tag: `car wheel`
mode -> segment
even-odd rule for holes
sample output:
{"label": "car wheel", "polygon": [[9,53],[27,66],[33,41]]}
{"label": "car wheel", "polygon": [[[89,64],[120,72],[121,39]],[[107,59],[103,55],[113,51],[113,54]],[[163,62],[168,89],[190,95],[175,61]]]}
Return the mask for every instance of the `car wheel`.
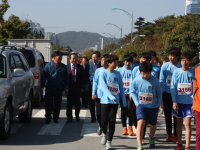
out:
{"label": "car wheel", "polygon": [[7,102],[4,110],[4,113],[3,117],[0,122],[0,139],[3,140],[7,139],[9,137],[11,129],[12,113],[11,105],[10,104],[8,100]]}
{"label": "car wheel", "polygon": [[40,108],[41,96],[40,92],[39,91],[37,98],[34,100],[34,106],[38,108],[39,106]]}
{"label": "car wheel", "polygon": [[28,106],[24,112],[18,115],[19,117],[19,121],[22,123],[30,123],[31,122],[32,114],[32,104],[33,98],[31,93],[30,92],[28,102]]}

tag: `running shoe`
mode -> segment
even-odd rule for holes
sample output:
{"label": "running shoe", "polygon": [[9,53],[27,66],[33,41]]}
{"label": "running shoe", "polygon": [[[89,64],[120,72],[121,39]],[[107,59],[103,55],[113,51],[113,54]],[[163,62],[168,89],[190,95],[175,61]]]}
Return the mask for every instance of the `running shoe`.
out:
{"label": "running shoe", "polygon": [[183,145],[182,144],[178,144],[178,146],[174,149],[177,150],[182,150],[183,149]]}
{"label": "running shoe", "polygon": [[107,141],[106,145],[106,149],[108,150],[112,149],[111,142],[112,141]]}
{"label": "running shoe", "polygon": [[160,109],[160,115],[164,114],[163,113],[163,109]]}
{"label": "running shoe", "polygon": [[128,131],[130,136],[133,136],[134,134],[132,127],[133,126],[129,126]]}
{"label": "running shoe", "polygon": [[173,137],[175,143],[179,144],[178,143],[178,137],[176,136]]}
{"label": "running shoe", "polygon": [[167,142],[171,142],[173,138],[173,136],[171,135],[167,135],[167,139],[166,140]]}
{"label": "running shoe", "polygon": [[97,134],[100,135],[102,134],[102,128],[100,126],[97,131]]}
{"label": "running shoe", "polygon": [[185,146],[185,150],[190,150],[190,147],[188,145],[186,148]]}
{"label": "running shoe", "polygon": [[137,150],[144,150],[140,144],[137,148]]}
{"label": "running shoe", "polygon": [[122,135],[127,135],[127,127],[123,127],[123,130]]}
{"label": "running shoe", "polygon": [[107,134],[106,136],[103,132],[102,137],[101,144],[104,145],[106,144],[107,138]]}
{"label": "running shoe", "polygon": [[155,142],[153,138],[149,138],[149,146],[150,148],[154,148],[155,146]]}

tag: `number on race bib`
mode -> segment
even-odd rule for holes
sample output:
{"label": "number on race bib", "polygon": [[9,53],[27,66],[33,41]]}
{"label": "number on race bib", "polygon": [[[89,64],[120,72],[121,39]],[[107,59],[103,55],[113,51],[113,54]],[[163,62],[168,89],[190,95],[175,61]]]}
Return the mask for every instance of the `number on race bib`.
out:
{"label": "number on race bib", "polygon": [[145,93],[139,92],[139,101],[142,103],[147,104],[151,104],[153,101],[153,94],[151,93]]}
{"label": "number on race bib", "polygon": [[122,79],[123,81],[123,87],[125,88],[129,88],[130,86],[130,79]]}
{"label": "number on race bib", "polygon": [[107,86],[109,90],[113,95],[117,95],[119,90],[119,85],[115,83],[109,82],[107,82]]}
{"label": "number on race bib", "polygon": [[192,93],[192,84],[190,83],[178,83],[178,88],[177,86],[178,94],[179,95],[188,95]]}
{"label": "number on race bib", "polygon": [[171,84],[172,76],[168,76],[167,79],[167,86],[171,86]]}

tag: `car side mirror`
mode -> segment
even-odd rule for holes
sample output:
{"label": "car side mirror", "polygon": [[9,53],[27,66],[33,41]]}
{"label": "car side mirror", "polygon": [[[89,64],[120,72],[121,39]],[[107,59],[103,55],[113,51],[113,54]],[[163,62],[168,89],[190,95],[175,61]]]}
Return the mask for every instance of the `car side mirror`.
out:
{"label": "car side mirror", "polygon": [[25,75],[25,71],[23,69],[17,68],[13,70],[15,71],[13,72],[12,73],[12,77],[20,77]]}

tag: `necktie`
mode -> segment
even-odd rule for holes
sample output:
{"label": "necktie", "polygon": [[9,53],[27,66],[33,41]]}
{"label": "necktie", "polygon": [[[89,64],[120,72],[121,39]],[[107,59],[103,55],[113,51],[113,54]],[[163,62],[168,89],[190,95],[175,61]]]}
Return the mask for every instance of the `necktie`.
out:
{"label": "necktie", "polygon": [[74,83],[75,75],[75,65],[72,64],[72,83]]}
{"label": "necktie", "polygon": [[97,68],[97,64],[95,64],[95,72]]}

